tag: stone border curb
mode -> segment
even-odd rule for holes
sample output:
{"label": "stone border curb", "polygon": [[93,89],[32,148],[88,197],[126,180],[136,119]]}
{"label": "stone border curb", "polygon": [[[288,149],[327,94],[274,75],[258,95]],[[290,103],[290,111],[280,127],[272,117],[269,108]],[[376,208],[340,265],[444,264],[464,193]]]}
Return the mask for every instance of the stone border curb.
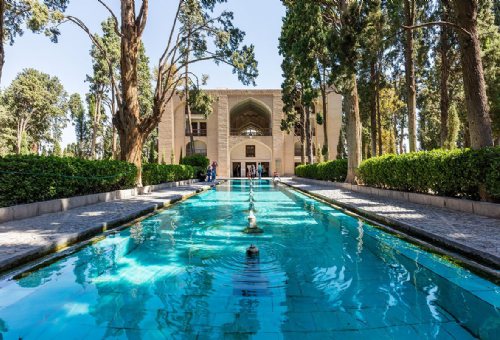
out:
{"label": "stone border curb", "polygon": [[[134,213],[124,214],[119,218],[100,223],[90,228],[85,229],[47,245],[45,245],[11,258],[6,261],[0,263],[0,276],[4,276],[6,272],[55,252],[57,252],[63,249],[80,242],[85,241],[91,238],[107,231],[118,227],[129,222],[144,216],[155,212],[160,209],[165,208],[173,204],[184,200],[204,191],[206,191],[219,184],[219,181],[209,185],[205,185],[197,189],[190,193],[183,195],[177,195],[170,199],[165,200],[159,204],[154,204],[139,211]],[[180,184],[170,186],[168,187],[180,186]],[[172,182],[175,183],[183,183],[181,182]],[[134,189],[126,189],[129,190],[136,190]]]}
{"label": "stone border curb", "polygon": [[442,250],[439,252],[448,251],[453,254],[444,254],[451,256],[477,270],[499,278],[500,263],[500,259],[496,256],[454,241],[442,236],[424,230],[416,226],[377,214],[357,207],[351,204],[342,202],[322,195],[314,193],[302,188],[296,187],[289,183],[283,182],[279,182],[285,185],[313,197],[331,204],[342,209],[355,214],[371,223],[388,230],[408,236],[413,241],[421,244],[426,247],[430,247],[437,251]]}
{"label": "stone border curb", "polygon": [[34,217],[45,214],[66,211],[75,208],[94,204],[98,203],[130,198],[139,195],[148,194],[152,192],[168,188],[189,185],[200,181],[196,179],[175,182],[170,182],[142,187],[138,187],[94,194],[49,200],[0,208],[0,223]]}
{"label": "stone border curb", "polygon": [[307,183],[325,185],[376,196],[408,201],[414,203],[429,205],[483,216],[500,219],[500,204],[447,197],[416,193],[399,191],[345,183],[324,181],[293,176],[292,180],[302,181]]}

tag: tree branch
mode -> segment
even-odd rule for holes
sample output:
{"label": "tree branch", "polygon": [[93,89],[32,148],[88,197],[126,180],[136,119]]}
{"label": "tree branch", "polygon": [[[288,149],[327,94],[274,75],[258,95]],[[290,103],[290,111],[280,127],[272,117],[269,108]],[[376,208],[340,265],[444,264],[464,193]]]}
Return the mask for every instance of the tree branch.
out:
{"label": "tree branch", "polygon": [[139,37],[143,35],[142,34],[146,25],[147,18],[148,14],[148,10],[149,0],[142,0],[142,2],[139,13],[135,21],[135,23],[137,27],[138,28],[137,33]]}
{"label": "tree branch", "polygon": [[121,99],[119,95],[119,89],[116,83],[113,70],[113,65],[108,56],[104,48],[81,19],[73,16],[66,16],[67,21],[69,21],[75,24],[83,30],[89,37],[92,42],[99,50],[103,55],[108,65],[110,75],[111,85],[115,91],[117,103],[121,108]]}
{"label": "tree branch", "polygon": [[471,37],[471,33],[462,27],[456,24],[451,22],[441,21],[435,21],[433,22],[429,22],[416,25],[412,26],[408,26],[402,25],[403,28],[409,30],[432,26],[449,26],[454,28]]}
{"label": "tree branch", "polygon": [[115,25],[114,24],[115,33],[120,37],[122,37],[122,35],[119,29],[119,22],[117,17],[109,6],[102,0],[96,0],[102,5],[106,8],[111,15],[114,21]]}
{"label": "tree branch", "polygon": [[176,14],[174,18],[174,22],[173,22],[169,36],[168,42],[166,47],[162,55],[159,60],[159,63],[162,64],[164,59],[165,57],[166,59],[167,54],[170,49],[170,47],[175,29],[178,18],[180,13],[182,2],[184,0],[179,0],[179,4],[177,8]]}

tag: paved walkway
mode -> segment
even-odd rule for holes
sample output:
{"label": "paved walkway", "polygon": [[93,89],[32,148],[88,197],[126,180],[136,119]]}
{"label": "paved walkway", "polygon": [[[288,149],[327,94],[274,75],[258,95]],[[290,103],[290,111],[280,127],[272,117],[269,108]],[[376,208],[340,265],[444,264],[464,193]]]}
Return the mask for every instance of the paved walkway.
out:
{"label": "paved walkway", "polygon": [[25,219],[6,222],[0,224],[0,272],[13,268],[30,260],[38,258],[76,242],[84,240],[100,233],[108,228],[121,225],[147,213],[210,187],[205,183],[196,183],[190,185],[170,188],[126,199],[100,203],[81,207],[62,212],[47,214]]}
{"label": "paved walkway", "polygon": [[388,224],[394,228],[422,239],[462,254],[469,258],[496,270],[500,269],[500,220],[441,208],[355,192],[336,187],[332,183],[326,184],[314,184],[294,178],[290,179],[284,178],[281,182],[312,194],[377,221]]}

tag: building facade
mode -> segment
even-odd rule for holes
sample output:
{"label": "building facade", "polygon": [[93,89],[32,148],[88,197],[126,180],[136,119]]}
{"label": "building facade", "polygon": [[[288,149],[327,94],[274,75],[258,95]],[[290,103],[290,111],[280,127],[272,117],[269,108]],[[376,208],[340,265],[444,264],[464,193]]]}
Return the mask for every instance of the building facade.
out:
{"label": "building facade", "polygon": [[[218,176],[227,177],[245,177],[248,167],[262,163],[266,175],[271,175],[276,171],[281,175],[292,175],[294,168],[300,161],[300,138],[293,131],[289,134],[280,130],[281,121],[284,117],[281,90],[236,90],[224,89],[207,91],[215,99],[212,113],[207,119],[202,115],[192,113],[192,122],[195,153],[206,155],[210,160],[218,162]],[[159,160],[168,163],[178,163],[181,157],[188,154],[190,141],[184,109],[184,102],[178,97],[173,97],[159,125],[158,147]],[[333,92],[328,95],[327,106],[327,122],[330,159],[335,158],[341,125],[341,96]],[[315,116],[311,121],[313,127],[315,150],[323,145],[323,127],[317,124]]]}

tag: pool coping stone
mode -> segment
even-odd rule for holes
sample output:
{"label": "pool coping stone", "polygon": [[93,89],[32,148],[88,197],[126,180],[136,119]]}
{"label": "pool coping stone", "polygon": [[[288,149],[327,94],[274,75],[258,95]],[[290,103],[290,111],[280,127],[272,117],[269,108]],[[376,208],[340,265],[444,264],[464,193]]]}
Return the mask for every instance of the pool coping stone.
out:
{"label": "pool coping stone", "polygon": [[[208,183],[203,184],[198,181],[186,183],[185,181],[170,183],[177,183],[177,185],[161,186],[161,185],[136,192],[140,195],[145,195],[149,194],[153,191],[157,193],[165,191],[165,195],[168,195],[168,189],[174,187],[180,187],[185,186],[193,189],[184,194],[178,194],[166,199],[160,197],[156,197],[156,201],[147,203],[145,207],[129,213],[122,213],[119,218],[113,218],[98,222],[94,225],[56,239],[52,242],[27,250],[1,260],[0,261],[0,277],[8,276],[10,271],[14,270],[19,267],[22,267],[53,253],[59,252],[78,243],[89,240],[94,237],[128,223],[136,220],[143,216],[154,213],[159,210],[168,207],[173,204],[191,197],[197,194],[210,189],[221,182]],[[115,197],[110,201],[119,201],[112,192],[83,196],[79,196],[78,199],[92,202],[96,200],[95,204],[104,202],[99,200],[99,195],[111,194]],[[126,195],[120,200],[125,200],[133,198],[138,195],[130,196]],[[91,206],[94,204],[85,204],[84,206]],[[32,218],[42,216],[41,214]],[[158,198],[162,202],[157,202]],[[54,212],[57,214],[62,212]],[[10,222],[18,222],[14,220]],[[2,234],[0,227],[0,235]]]}

